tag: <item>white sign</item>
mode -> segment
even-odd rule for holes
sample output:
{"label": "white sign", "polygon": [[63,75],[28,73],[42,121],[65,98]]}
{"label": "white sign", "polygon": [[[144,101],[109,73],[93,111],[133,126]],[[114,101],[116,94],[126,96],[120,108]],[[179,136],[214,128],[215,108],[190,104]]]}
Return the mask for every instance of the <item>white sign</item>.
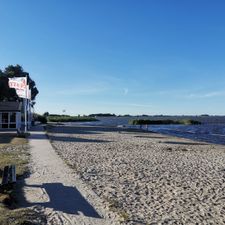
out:
{"label": "white sign", "polygon": [[27,98],[27,78],[25,77],[17,77],[13,78],[9,78],[9,82],[8,83],[10,88],[14,88],[16,91],[17,95],[21,98]]}

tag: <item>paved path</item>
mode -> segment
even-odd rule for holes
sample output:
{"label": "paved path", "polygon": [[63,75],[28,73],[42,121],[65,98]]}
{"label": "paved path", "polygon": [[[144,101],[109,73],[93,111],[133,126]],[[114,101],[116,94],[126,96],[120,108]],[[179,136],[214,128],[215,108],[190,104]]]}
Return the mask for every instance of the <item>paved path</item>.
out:
{"label": "paved path", "polygon": [[95,193],[89,189],[63,161],[55,152],[48,140],[42,127],[37,126],[34,131],[31,131],[31,135],[29,139],[29,143],[31,147],[31,157],[32,161],[31,166],[31,176],[25,180],[24,192],[25,196],[25,207],[34,207],[44,212],[47,216],[48,224],[56,225],[60,224],[87,225],[115,224],[112,214],[110,214],[105,210],[101,201]]}

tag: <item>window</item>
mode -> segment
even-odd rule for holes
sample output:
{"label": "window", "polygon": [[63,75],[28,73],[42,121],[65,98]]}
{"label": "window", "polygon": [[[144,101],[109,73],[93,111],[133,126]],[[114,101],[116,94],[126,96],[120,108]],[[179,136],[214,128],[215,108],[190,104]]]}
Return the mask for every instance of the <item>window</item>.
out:
{"label": "window", "polygon": [[16,128],[16,113],[12,112],[8,112],[6,113],[1,113],[0,118],[0,128],[5,128],[5,129],[9,128],[14,129]]}
{"label": "window", "polygon": [[8,122],[9,117],[8,119],[8,113],[2,113],[2,123],[5,124],[3,123],[8,123],[9,121]]}
{"label": "window", "polygon": [[16,123],[16,113],[10,113],[10,123]]}
{"label": "window", "polygon": [[8,124],[2,124],[2,128],[8,128]]}
{"label": "window", "polygon": [[16,124],[10,124],[10,128],[16,128]]}

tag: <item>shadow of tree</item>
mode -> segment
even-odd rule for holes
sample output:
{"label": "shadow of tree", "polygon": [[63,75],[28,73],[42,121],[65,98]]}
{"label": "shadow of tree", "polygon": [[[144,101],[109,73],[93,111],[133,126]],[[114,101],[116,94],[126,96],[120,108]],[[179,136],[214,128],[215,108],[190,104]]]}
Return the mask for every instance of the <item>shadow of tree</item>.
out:
{"label": "shadow of tree", "polygon": [[60,136],[48,135],[51,140],[54,141],[72,142],[76,142],[91,143],[107,143],[112,141],[101,140],[99,139],[87,139],[74,137],[66,136]]}
{"label": "shadow of tree", "polygon": [[[55,141],[72,142],[81,142],[98,143],[106,143],[110,142],[110,141],[98,139],[89,139],[73,137],[68,135],[69,136],[57,136],[53,134],[47,134],[47,136],[50,140]],[[40,133],[36,132],[38,133],[33,133],[31,137],[28,138],[30,139],[37,140],[46,139],[46,134],[42,133]]]}
{"label": "shadow of tree", "polygon": [[166,142],[162,142],[166,144],[182,145],[207,145],[209,144],[203,143],[199,143],[185,142],[180,142],[172,141],[168,141]]}
{"label": "shadow of tree", "polygon": [[[73,134],[100,134],[104,132],[114,132],[133,133],[146,133],[146,131],[138,129],[132,128],[123,128],[112,126],[114,127],[107,126],[103,126],[97,125],[99,126],[93,125],[83,125],[77,124],[76,126],[74,125],[51,125],[46,127],[46,129],[50,132],[54,133]],[[147,131],[147,133],[153,133],[155,132]]]}

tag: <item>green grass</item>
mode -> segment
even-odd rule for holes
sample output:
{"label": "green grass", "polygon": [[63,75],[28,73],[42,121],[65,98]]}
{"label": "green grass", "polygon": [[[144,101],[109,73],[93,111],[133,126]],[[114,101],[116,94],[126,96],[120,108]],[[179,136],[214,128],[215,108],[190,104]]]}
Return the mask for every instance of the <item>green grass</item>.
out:
{"label": "green grass", "polygon": [[[32,225],[41,224],[46,224],[44,216],[37,213],[31,209],[27,209],[23,208],[19,209],[17,207],[19,199],[18,195],[20,187],[21,186],[15,185],[13,187],[5,189],[0,193],[0,224],[5,225],[23,225],[34,224]],[[16,165],[16,171],[18,179],[23,178],[25,174],[29,172],[28,164],[30,156],[27,142],[26,138],[18,137],[14,134],[0,134],[0,181],[1,183],[3,172],[4,166],[12,164]]]}
{"label": "green grass", "polygon": [[188,119],[182,120],[150,120],[138,119],[136,120],[131,120],[130,119],[129,124],[134,125],[197,125],[201,124],[201,122],[193,120],[186,120]]}
{"label": "green grass", "polygon": [[15,134],[13,133],[4,133],[0,134],[0,148],[9,146],[10,145],[16,145],[25,144],[27,143],[26,139],[20,138]]}
{"label": "green grass", "polygon": [[47,117],[47,121],[50,122],[84,122],[99,121],[96,118],[90,117],[73,116],[61,115],[63,116],[58,115],[60,116],[51,116],[51,115]]}
{"label": "green grass", "polygon": [[[27,170],[27,166],[29,158],[29,153],[27,149],[27,140],[24,138],[17,137],[17,135],[13,134],[1,134],[0,143],[0,181],[1,179],[1,175],[5,165],[13,164],[16,165],[17,174],[18,176],[22,176]],[[11,146],[14,149],[10,151],[4,150]]]}
{"label": "green grass", "polygon": [[0,224],[3,225],[43,225],[48,224],[44,215],[40,215],[40,213],[33,211],[35,210],[29,209],[18,209],[10,210],[6,208],[1,208],[0,206]]}

